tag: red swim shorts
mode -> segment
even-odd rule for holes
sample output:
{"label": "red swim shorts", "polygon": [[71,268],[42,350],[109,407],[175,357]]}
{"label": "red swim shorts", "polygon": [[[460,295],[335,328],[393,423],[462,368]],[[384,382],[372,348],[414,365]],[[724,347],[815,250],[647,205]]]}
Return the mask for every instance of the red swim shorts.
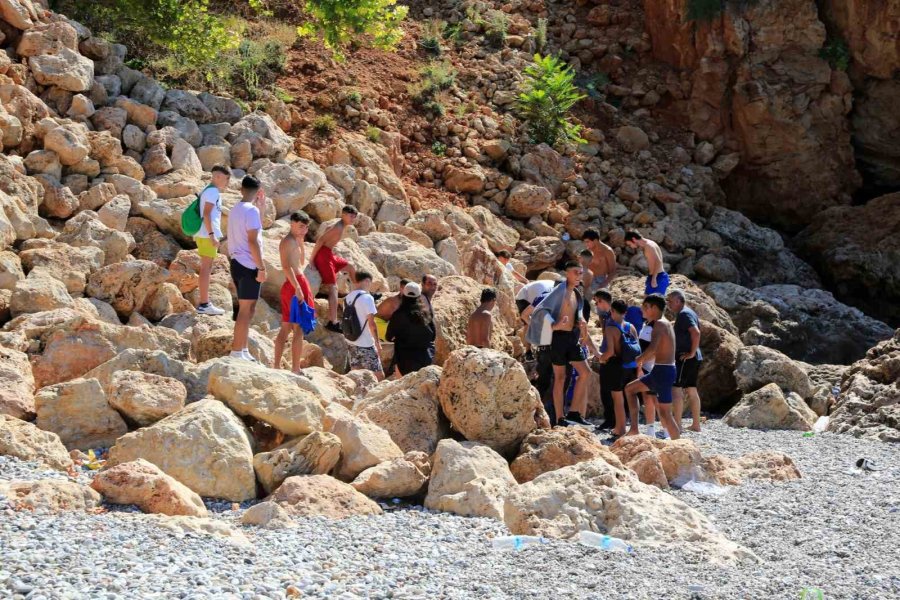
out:
{"label": "red swim shorts", "polygon": [[[286,323],[290,323],[291,306],[295,293],[295,288],[289,281],[285,281],[281,289],[280,294],[281,318],[282,322]],[[298,280],[306,302],[310,307],[314,308],[314,301],[309,283],[305,276],[299,275]]]}
{"label": "red swim shorts", "polygon": [[337,273],[349,264],[348,261],[334,255],[331,248],[323,246],[318,251],[313,260],[315,267],[319,271],[323,285],[335,285]]}

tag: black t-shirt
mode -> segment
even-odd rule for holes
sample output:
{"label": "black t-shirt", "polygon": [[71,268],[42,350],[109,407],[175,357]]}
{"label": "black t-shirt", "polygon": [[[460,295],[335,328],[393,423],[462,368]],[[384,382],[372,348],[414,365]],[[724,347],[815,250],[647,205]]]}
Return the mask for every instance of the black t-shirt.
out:
{"label": "black t-shirt", "polygon": [[429,315],[425,315],[428,321],[424,324],[413,318],[408,311],[400,307],[390,319],[386,333],[385,339],[396,344],[395,349],[402,351],[409,349],[421,349],[428,348],[435,339],[435,326]]}
{"label": "black t-shirt", "polygon": [[[675,321],[674,328],[676,343],[676,355],[690,353],[692,344],[691,340],[690,329],[695,326],[699,331],[699,319],[696,313],[692,309],[685,307],[681,311],[677,316]],[[701,352],[698,347],[696,358],[702,360]]]}

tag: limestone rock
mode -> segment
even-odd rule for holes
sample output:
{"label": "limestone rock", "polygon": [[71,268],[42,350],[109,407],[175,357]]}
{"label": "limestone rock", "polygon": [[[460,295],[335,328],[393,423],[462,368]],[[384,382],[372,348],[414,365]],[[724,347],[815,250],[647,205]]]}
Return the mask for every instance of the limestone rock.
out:
{"label": "limestone rock", "polygon": [[612,447],[612,452],[630,469],[635,472],[641,482],[666,489],[672,484],[693,479],[702,479],[704,475],[703,470],[703,458],[697,445],[693,440],[686,439],[672,440],[660,440],[642,435],[620,438]]}
{"label": "limestone rock", "polygon": [[82,92],[90,90],[93,84],[94,72],[94,63],[89,59],[68,48],[63,47],[55,54],[47,54],[29,57],[28,63],[34,77],[39,84],[47,86],[55,86],[64,90],[75,92]]}
{"label": "limestone rock", "polygon": [[332,410],[336,405],[331,405],[324,421],[326,431],[334,434],[341,440],[342,454],[336,475],[342,479],[350,481],[366,469],[386,461],[403,456],[403,451],[394,443],[387,431],[372,423],[354,417],[344,410]]}
{"label": "limestone rock", "polygon": [[269,452],[258,453],[254,456],[253,463],[257,478],[267,493],[271,493],[276,489],[289,477],[300,475],[322,475],[329,474],[339,462],[341,455],[341,441],[336,435],[325,432],[313,432],[313,433],[288,442]]}
{"label": "limestone rock", "polygon": [[509,355],[493,350],[486,350],[467,346],[451,353],[445,364],[438,390],[438,395],[443,411],[455,429],[462,433],[468,440],[481,442],[500,452],[508,452],[515,449],[527,434],[535,428],[535,414],[541,404],[537,393],[531,385],[523,367]]}
{"label": "limestone rock", "polygon": [[781,429],[809,431],[818,417],[805,403],[800,397],[793,393],[784,394],[776,383],[771,383],[758,390],[744,396],[740,402],[725,415],[724,422],[733,427],[742,427],[762,429]]}
{"label": "limestone rock", "polygon": [[252,462],[253,458],[250,435],[243,423],[221,402],[210,398],[192,404],[153,425],[125,435],[110,450],[108,467],[142,458],[152,463],[203,497],[219,498],[239,502],[256,497],[256,482]]}
{"label": "limestone rock", "polygon": [[10,313],[14,317],[22,314],[40,312],[73,306],[73,301],[66,288],[65,284],[52,276],[49,272],[40,268],[32,270],[26,278],[17,282],[13,290],[9,307]]}
{"label": "limestone rock", "polygon": [[383,512],[377,504],[349,485],[326,475],[307,475],[290,477],[271,495],[270,500],[282,506],[290,515],[303,517],[320,516],[336,520],[358,515],[378,515]]}
{"label": "limestone rock", "polygon": [[512,188],[508,196],[504,205],[506,213],[512,217],[525,219],[535,216],[541,215],[549,209],[552,198],[552,194],[547,188],[530,184],[523,183]]}
{"label": "limestone rock", "polygon": [[649,139],[646,133],[638,127],[632,126],[624,126],[619,128],[616,134],[616,139],[618,143],[625,152],[633,154],[642,150],[646,150],[650,145]]}
{"label": "limestone rock", "polygon": [[122,463],[100,471],[93,480],[91,487],[104,496],[107,502],[115,504],[136,505],[144,512],[173,516],[180,515],[202,517],[207,516],[207,510],[200,497],[184,485],[162,471],[155,465],[143,459],[138,459],[134,461]]}
{"label": "limestone rock", "polygon": [[118,413],[109,406],[105,393],[96,379],[77,379],[72,381],[43,388],[34,396],[37,416],[36,423],[41,429],[56,433],[67,448],[85,450],[101,447],[109,447],[116,443],[117,439],[127,433],[127,426]]}
{"label": "limestone rock", "polygon": [[151,302],[158,288],[168,278],[168,272],[152,262],[143,260],[133,260],[108,265],[93,273],[89,278],[86,290],[88,295],[111,304],[121,317],[128,317],[133,312],[149,312]]}
{"label": "limestone rock", "polygon": [[454,166],[448,166],[443,173],[444,179],[444,184],[447,190],[458,193],[476,194],[480,193],[484,190],[486,178],[484,173],[480,168],[468,169],[459,168]]}
{"label": "limestone rock", "polygon": [[512,252],[515,249],[520,237],[517,231],[502,221],[483,206],[474,206],[468,209],[468,213],[489,244],[491,251],[496,252],[504,250]]}
{"label": "limestone rock", "polygon": [[762,346],[746,346],[739,351],[735,372],[736,383],[743,393],[752,392],[770,383],[775,383],[783,390],[793,392],[805,399],[812,395],[812,390],[809,378],[803,368],[778,351]]}
{"label": "limestone rock", "polygon": [[34,400],[35,383],[30,362],[26,354],[17,350],[0,346],[0,415],[7,415],[20,419],[30,420],[36,415]]}
{"label": "limestone rock", "polygon": [[[432,306],[439,333],[436,340],[436,348],[435,365],[442,365],[452,352],[464,346],[466,342],[466,329],[469,316],[478,307],[483,286],[471,278],[462,276],[450,276],[441,280],[438,290],[432,300]],[[498,309],[495,314],[491,340],[492,349],[505,350],[509,348],[501,322],[502,318]]]}
{"label": "limestone rock", "polygon": [[110,405],[130,421],[140,427],[148,426],[184,408],[187,392],[184,384],[173,378],[143,372],[126,370],[114,374],[107,388],[108,400]]}
{"label": "limestone rock", "polygon": [[510,470],[519,483],[524,483],[532,480],[543,473],[586,461],[601,458],[620,468],[624,467],[617,456],[607,448],[590,432],[577,428],[538,429],[528,434],[523,441],[519,454],[510,465]]}
{"label": "limestone rock", "polygon": [[288,529],[297,527],[297,523],[292,520],[286,510],[276,503],[269,501],[265,501],[251,507],[245,511],[241,518],[241,525],[255,526],[270,529]]}
{"label": "limestone rock", "polygon": [[560,153],[546,144],[539,144],[521,158],[520,165],[521,177],[527,182],[547,188],[555,195],[559,194],[563,183],[574,171],[574,164],[572,159],[563,157]]}
{"label": "limestone rock", "polygon": [[740,485],[746,479],[776,482],[790,481],[801,478],[801,473],[791,458],[782,452],[772,451],[760,451],[745,455],[737,459],[732,459],[718,454],[704,459],[703,469],[707,477],[721,485]]}
{"label": "limestone rock", "polygon": [[56,238],[57,242],[65,243],[77,247],[96,247],[102,250],[104,254],[104,264],[109,265],[124,261],[134,245],[134,238],[129,234],[113,230],[105,226],[93,211],[84,211],[67,221],[62,233]]}
{"label": "limestone rock", "polygon": [[27,461],[35,461],[40,462],[53,469],[65,472],[72,467],[73,463],[65,447],[57,434],[45,431],[28,422],[0,413],[0,455],[11,456]]}
{"label": "limestone rock", "polygon": [[439,443],[433,458],[433,466],[425,503],[426,508],[462,515],[502,519],[504,500],[507,495],[517,484],[504,459],[489,447],[475,442],[460,443],[446,438]]}
{"label": "limestone rock", "polygon": [[354,411],[356,415],[385,429],[393,440],[403,452],[421,451],[429,455],[433,453],[439,441],[449,434],[448,424],[441,411],[437,392],[441,376],[441,367],[429,366],[414,373],[409,374],[398,380],[383,382],[368,393],[357,404]]}
{"label": "limestone rock", "polygon": [[414,463],[404,458],[397,458],[369,468],[358,475],[351,483],[356,490],[370,497],[379,498],[402,498],[419,494],[428,479]]}
{"label": "limestone rock", "polygon": [[74,482],[56,479],[46,479],[38,481],[22,481],[0,482],[0,494],[5,495],[7,499],[13,506],[39,513],[57,513],[65,511],[79,511],[84,512],[91,511],[99,507],[101,500],[100,494],[90,488]]}

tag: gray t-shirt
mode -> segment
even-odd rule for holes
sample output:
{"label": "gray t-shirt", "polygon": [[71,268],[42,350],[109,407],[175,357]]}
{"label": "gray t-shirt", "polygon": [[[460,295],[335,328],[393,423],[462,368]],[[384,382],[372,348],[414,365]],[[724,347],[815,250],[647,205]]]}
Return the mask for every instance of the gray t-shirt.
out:
{"label": "gray t-shirt", "polygon": [[261,218],[258,208],[251,202],[240,201],[230,211],[228,219],[228,248],[231,258],[249,269],[257,269],[260,265],[256,264],[251,253],[248,238],[248,232],[252,230],[262,230]]}

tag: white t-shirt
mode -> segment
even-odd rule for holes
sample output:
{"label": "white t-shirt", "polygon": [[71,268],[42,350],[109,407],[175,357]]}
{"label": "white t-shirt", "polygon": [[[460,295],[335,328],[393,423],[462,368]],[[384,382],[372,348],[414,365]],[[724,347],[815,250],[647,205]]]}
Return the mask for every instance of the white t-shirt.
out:
{"label": "white t-shirt", "polygon": [[526,300],[530,305],[539,296],[544,293],[551,291],[554,286],[554,282],[546,280],[539,280],[525,284],[517,294],[515,298],[517,300]]}
{"label": "white t-shirt", "polygon": [[345,307],[352,305],[356,311],[359,322],[362,327],[362,333],[357,340],[347,340],[347,343],[359,347],[374,347],[375,343],[370,329],[367,322],[369,315],[376,314],[377,309],[372,295],[361,290],[354,290],[345,297]]}
{"label": "white t-shirt", "polygon": [[[199,204],[201,217],[203,216],[207,203],[213,206],[210,217],[215,235],[218,239],[222,239],[221,222],[221,195],[218,189],[214,186],[210,186],[201,193]],[[199,238],[210,238],[205,221],[204,220],[199,230],[194,237]]]}
{"label": "white t-shirt", "polygon": [[544,311],[543,325],[542,325],[539,343],[540,346],[551,346],[553,334],[552,325],[555,323],[549,311]]}
{"label": "white t-shirt", "polygon": [[[645,341],[650,342],[652,338],[652,333],[653,327],[645,322],[640,331],[639,335],[639,339]],[[643,367],[646,371],[652,370],[655,364],[655,360],[648,360],[644,362]]]}
{"label": "white t-shirt", "polygon": [[262,225],[259,210],[252,202],[246,202],[240,201],[230,210],[228,221],[228,248],[231,258],[249,269],[256,269],[260,267],[255,262],[251,253],[248,240],[248,232],[252,230],[259,230],[261,235]]}

